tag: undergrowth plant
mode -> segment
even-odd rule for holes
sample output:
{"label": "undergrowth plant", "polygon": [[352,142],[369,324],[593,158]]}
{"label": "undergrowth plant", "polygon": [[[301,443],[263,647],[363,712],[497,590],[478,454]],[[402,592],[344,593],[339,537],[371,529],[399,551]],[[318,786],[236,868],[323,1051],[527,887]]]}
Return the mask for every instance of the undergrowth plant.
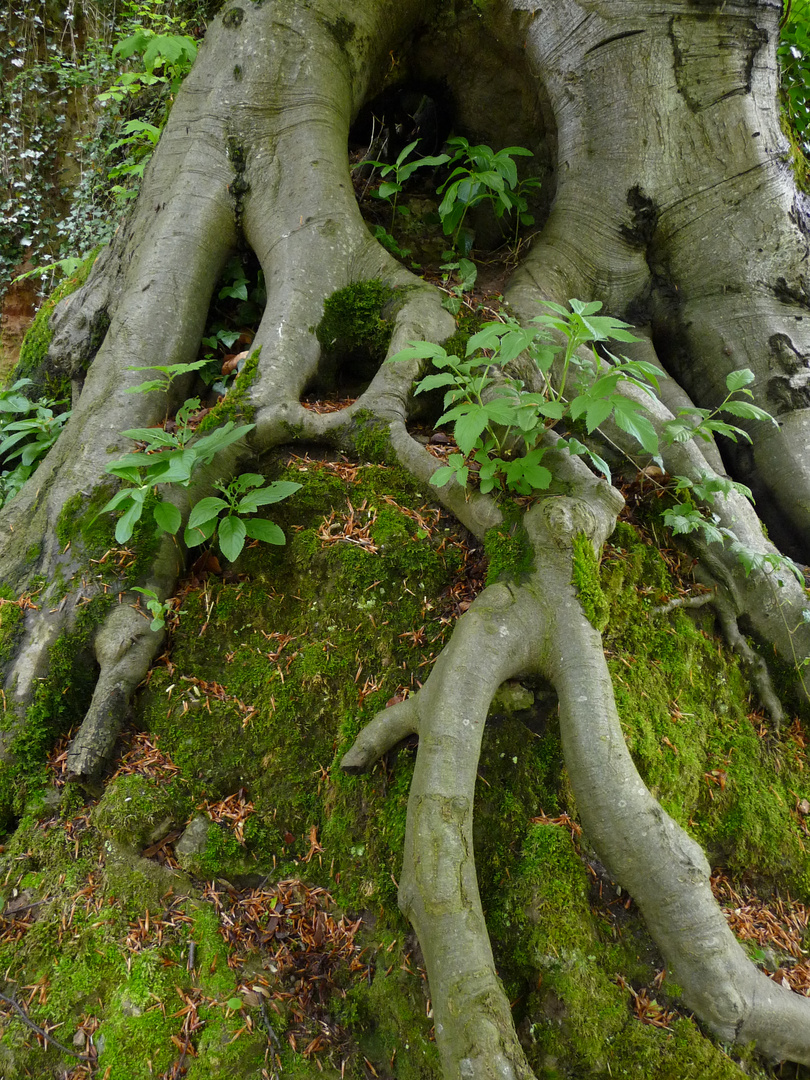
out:
{"label": "undergrowth plant", "polygon": [[[628,323],[599,314],[601,303],[570,300],[570,310],[547,302],[547,311],[523,326],[513,319],[487,323],[468,340],[464,360],[431,342],[415,341],[391,358],[391,362],[428,359],[436,370],[417,381],[415,394],[444,389],[444,409],[435,426],[452,425],[458,451],[434,472],[431,483],[440,488],[452,479],[468,489],[474,477],[481,493],[524,496],[550,488],[554,475],[543,461],[551,448],[584,457],[610,481],[610,468],[597,452],[571,432],[581,425],[589,436],[610,419],[636,441],[642,451],[661,464],[659,437],[642,404],[622,394],[622,386],[633,386],[654,399],[662,371],[650,364],[613,355],[604,344],[608,341],[636,342]],[[720,526],[711,509],[718,494],[729,495],[733,491],[753,501],[750,489],[727,478],[703,476],[698,480],[674,476],[671,491],[678,501],[664,510],[664,521],[676,533],[687,534],[700,531],[708,542],[730,542],[748,575],[753,569],[787,568],[803,580],[796,566],[784,556],[753,551],[743,546],[732,531]],[[746,368],[728,375],[726,398],[713,410],[686,407],[662,426],[667,444],[720,435],[751,441],[749,433],[732,420],[776,422],[773,417],[750,401],[753,373]],[[524,382],[505,369],[522,354],[527,354],[537,369],[541,390],[526,390]],[[552,433],[557,426],[563,430],[554,439]]]}
{"label": "undergrowth plant", "polygon": [[62,408],[67,402],[43,399],[32,402],[23,392],[25,387],[33,384],[29,378],[15,380],[13,385],[0,392],[0,507],[10,500],[21,488],[56,441],[64,425],[70,417],[70,411]]}
{"label": "undergrowth plant", "polygon": [[[115,536],[118,543],[126,544],[149,503],[158,532],[176,535],[182,524],[182,514],[178,507],[163,495],[173,487],[189,488],[196,469],[212,462],[216,454],[243,438],[255,425],[236,425],[232,420],[205,434],[199,434],[194,421],[201,405],[199,398],[188,398],[178,410],[170,431],[167,424],[159,427],[128,429],[120,434],[144,445],[142,450],[128,454],[107,466],[106,471],[127,483],[102,508],[100,513],[123,511],[116,524]],[[265,483],[262,474],[244,473],[226,485],[218,482],[214,485],[224,496],[204,498],[192,507],[184,536],[185,545],[192,547],[215,538],[223,555],[230,561],[237,559],[248,537],[273,544],[285,544],[284,532],[274,523],[250,517],[261,506],[279,502],[298,490],[301,485],[289,482]],[[157,371],[158,376],[126,391],[132,393],[168,392],[175,378],[198,370],[210,362],[206,359],[184,364],[130,368],[136,371]]]}
{"label": "undergrowth plant", "polygon": [[787,0],[781,30],[781,40],[778,52],[780,67],[782,96],[787,116],[797,135],[804,155],[810,151],[810,0]]}
{"label": "undergrowth plant", "polygon": [[[408,144],[400,153],[393,164],[369,159],[359,164],[378,168],[383,181],[373,195],[391,205],[391,230],[398,215],[407,216],[411,210],[398,202],[405,184],[417,169],[427,166],[436,167],[448,164],[451,169],[450,175],[435,191],[442,196],[438,212],[444,234],[451,237],[452,249],[446,253],[447,258],[459,250],[463,256],[469,255],[473,240],[473,232],[464,227],[467,212],[484,201],[490,204],[498,221],[511,217],[513,238],[516,243],[520,227],[533,224],[534,218],[528,211],[527,194],[541,185],[536,177],[519,181],[513,156],[533,157],[527,148],[511,146],[495,152],[486,144],[471,146],[466,138],[457,136],[448,140],[449,153],[408,160],[418,144],[418,139]],[[373,234],[387,249],[400,258],[408,257],[410,250],[401,248],[391,232],[378,225]]]}
{"label": "undergrowth plant", "polygon": [[520,226],[533,224],[534,218],[528,212],[526,193],[540,186],[540,181],[533,177],[518,183],[517,168],[513,156],[533,157],[533,153],[524,147],[511,146],[495,152],[486,144],[473,146],[462,136],[449,139],[448,145],[454,152],[450,160],[451,167],[455,166],[447,179],[436,192],[444,195],[438,210],[445,236],[452,236],[452,245],[467,255],[472,245],[472,235],[462,231],[467,212],[482,202],[489,202],[499,222],[506,215],[513,215],[515,240]]}
{"label": "undergrowth plant", "polygon": [[184,536],[186,546],[193,547],[216,537],[221,553],[230,561],[234,561],[240,554],[248,538],[276,545],[285,545],[285,536],[280,527],[274,523],[248,516],[256,513],[260,506],[274,504],[290,496],[302,486],[298,482],[280,481],[266,484],[262,474],[246,473],[238,476],[227,484],[218,481],[214,486],[221,492],[223,497],[208,497],[197,503],[191,512]]}

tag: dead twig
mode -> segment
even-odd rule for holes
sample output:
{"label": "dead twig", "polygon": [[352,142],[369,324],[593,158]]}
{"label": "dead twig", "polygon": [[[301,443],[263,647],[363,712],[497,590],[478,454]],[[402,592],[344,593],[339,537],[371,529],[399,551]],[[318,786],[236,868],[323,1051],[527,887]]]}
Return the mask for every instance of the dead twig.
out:
{"label": "dead twig", "polygon": [[82,1061],[93,1061],[92,1055],[79,1053],[66,1047],[53,1038],[47,1031],[35,1023],[28,1015],[24,1008],[13,998],[0,993],[0,1000],[14,1009],[23,1022],[37,1034],[61,1052]]}

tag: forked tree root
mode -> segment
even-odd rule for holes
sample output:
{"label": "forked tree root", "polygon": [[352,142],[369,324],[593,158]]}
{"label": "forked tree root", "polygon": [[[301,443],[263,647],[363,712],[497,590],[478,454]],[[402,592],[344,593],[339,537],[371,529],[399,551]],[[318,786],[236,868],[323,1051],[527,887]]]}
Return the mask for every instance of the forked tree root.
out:
{"label": "forked tree root", "polygon": [[[531,1075],[511,1024],[508,1004],[497,979],[480,906],[472,850],[472,805],[483,727],[494,691],[507,677],[543,675],[559,695],[561,732],[567,769],[587,837],[615,880],[635,898],[676,982],[683,987],[683,1000],[723,1041],[753,1042],[766,1057],[810,1063],[810,1001],[773,983],[750,963],[710,892],[708,863],[698,845],[666,814],[641,781],[623,740],[600,636],[584,616],[571,581],[573,540],[584,532],[598,549],[612,529],[618,507],[615,490],[584,475],[570,497],[548,498],[525,514],[524,523],[534,551],[536,569],[525,585],[496,584],[485,589],[460,621],[422,689],[412,698],[417,718],[419,749],[411,788],[399,902],[419,936],[433,996],[437,1041],[446,1075],[482,1080]],[[402,729],[402,712],[380,712],[343,761],[349,772],[373,765],[374,748],[384,751]]]}

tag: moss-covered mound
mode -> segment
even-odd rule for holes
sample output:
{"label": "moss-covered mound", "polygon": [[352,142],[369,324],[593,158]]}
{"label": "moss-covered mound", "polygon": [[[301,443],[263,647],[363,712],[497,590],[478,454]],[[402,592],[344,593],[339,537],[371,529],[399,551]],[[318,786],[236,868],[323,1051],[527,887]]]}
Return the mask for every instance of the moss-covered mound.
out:
{"label": "moss-covered mound", "polygon": [[[289,456],[272,473],[303,487],[272,511],[288,537],[285,548],[248,547],[231,573],[181,592],[181,610],[168,647],[142,691],[102,790],[91,797],[61,783],[64,741],[75,710],[60,706],[87,693],[67,666],[59,696],[51,686],[24,785],[12,790],[1,862],[0,992],[62,1045],[46,1044],[13,1006],[0,1004],[0,1073],[5,1079],[55,1077],[85,1066],[66,1052],[95,1055],[96,1075],[125,1080],[180,1075],[217,1080],[265,1076],[381,1076],[423,1080],[439,1077],[428,991],[417,945],[395,904],[415,744],[401,745],[367,777],[345,777],[336,766],[361,725],[422,681],[481,577],[480,555],[397,468]],[[727,1078],[767,1074],[763,1067],[728,1057],[678,1011],[678,988],[659,984],[662,965],[627,897],[618,894],[576,828],[576,810],[566,783],[553,705],[543,687],[514,685],[499,695],[485,736],[476,813],[476,845],[480,881],[497,960],[525,1046],[539,1077]],[[605,638],[627,739],[644,775],[663,803],[731,874],[810,900],[810,868],[796,803],[810,794],[798,727],[780,741],[764,740],[736,662],[714,636],[709,614],[653,613],[679,586],[657,549],[631,526],[619,526],[599,570],[583,555],[583,589],[601,620],[609,612]],[[499,572],[520,572],[520,547],[508,534],[489,542]]]}

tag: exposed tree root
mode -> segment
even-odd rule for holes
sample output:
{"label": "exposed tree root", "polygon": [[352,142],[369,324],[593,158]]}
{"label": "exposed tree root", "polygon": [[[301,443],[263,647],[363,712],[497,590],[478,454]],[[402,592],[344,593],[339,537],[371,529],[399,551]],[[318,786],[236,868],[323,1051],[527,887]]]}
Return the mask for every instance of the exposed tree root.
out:
{"label": "exposed tree root", "polygon": [[[58,637],[74,628],[81,605],[98,594],[79,537],[67,552],[55,539],[55,525],[69,497],[104,485],[110,455],[125,450],[120,430],[160,423],[167,404],[154,395],[120,396],[141,378],[128,368],[194,359],[219,271],[244,238],[264,269],[269,301],[254,343],[261,352],[258,373],[248,392],[256,425],[247,446],[232,449],[196,480],[181,509],[209,492],[212,481],[233,476],[246,458],[303,440],[356,449],[368,422],[387,432],[393,455],[424,484],[439,465],[406,431],[416,364],[383,365],[359,400],[338,414],[315,415],[299,401],[322,363],[315,333],[326,296],[349,283],[383,277],[401,296],[390,353],[412,339],[444,340],[455,327],[436,291],[416,279],[371,239],[354,201],[346,164],[348,126],[392,50],[425,13],[422,2],[356,3],[347,40],[340,0],[317,0],[311,5],[244,4],[217,21],[174,108],[133,217],[80,292],[58,311],[52,358],[75,382],[75,412],[56,448],[5,513],[0,543],[0,578],[20,594],[39,573],[50,582],[39,611],[28,611],[20,646],[6,671],[9,704],[16,717],[2,737],[9,753]],[[646,790],[624,745],[599,635],[585,618],[571,583],[573,540],[583,532],[598,550],[614,525],[620,496],[573,460],[561,459],[554,472],[567,494],[545,498],[524,515],[535,567],[525,582],[489,586],[465,614],[420,692],[377,716],[343,760],[346,771],[363,771],[404,736],[418,732],[420,744],[410,797],[400,903],[417,930],[428,967],[439,1045],[447,1077],[529,1080],[528,1070],[495,969],[480,904],[472,850],[472,806],[482,731],[492,698],[500,683],[517,676],[544,676],[559,694],[564,755],[583,825],[602,862],[637,901],[687,1003],[724,1039],[755,1043],[763,1054],[810,1064],[810,1002],[778,986],[753,969],[710,894],[707,859]],[[537,314],[536,299],[601,298],[616,315],[638,309],[650,335],[640,349],[652,358],[669,319],[695,356],[705,356],[711,311],[723,309],[710,354],[719,380],[774,337],[805,303],[769,297],[757,310],[764,329],[731,332],[727,324],[740,310],[715,289],[703,304],[694,251],[682,242],[690,198],[721,216],[710,195],[699,201],[707,176],[687,173],[669,190],[645,191],[635,155],[625,153],[626,112],[606,125],[602,99],[638,96],[630,77],[648,82],[650,148],[666,162],[654,175],[677,178],[684,163],[668,157],[661,65],[672,51],[670,17],[650,16],[642,64],[615,50],[637,27],[639,5],[563,0],[525,24],[527,50],[560,123],[560,181],[551,219],[508,296],[522,319]],[[100,671],[88,713],[68,755],[71,775],[91,779],[108,754],[131,697],[161,643],[125,597],[99,624],[93,644]],[[737,622],[744,612],[757,636],[789,663],[810,653],[810,628],[802,622],[805,593],[788,575],[778,594],[764,570],[744,575],[733,553],[696,543],[701,559],[723,592],[721,622],[746,657]],[[495,501],[449,484],[436,495],[478,538],[502,519]],[[775,555],[749,503],[733,494],[716,505],[719,521],[757,551]],[[763,231],[779,228],[794,264],[800,253],[795,229],[787,224],[779,168],[752,152],[749,173],[766,176],[783,224],[767,214]],[[772,442],[801,450],[806,413],[792,400],[783,431],[757,444],[765,487],[773,481]],[[693,446],[676,444],[667,451],[667,469],[694,479],[722,463]],[[185,554],[167,541],[143,583],[167,598]],[[662,272],[675,293],[684,279],[694,331],[655,294]],[[696,141],[721,138],[698,109],[678,117]],[[733,244],[712,255],[713,285],[720,265],[744,258]],[[765,672],[759,671],[760,690],[778,724],[780,715]],[[804,529],[804,512],[791,515],[783,484],[774,497],[787,517]],[[723,123],[744,125],[736,89]],[[27,556],[31,536],[45,538],[33,566]],[[658,429],[672,413],[647,401]],[[97,353],[94,335],[108,318],[111,324]],[[574,94],[580,120],[564,125]],[[755,78],[768,78],[755,48]],[[777,140],[770,118],[763,144]],[[540,11],[533,0],[507,6]],[[740,195],[754,199],[747,179]]]}
{"label": "exposed tree root", "polygon": [[[624,743],[599,633],[585,619],[571,582],[573,539],[584,532],[598,548],[612,529],[617,503],[613,490],[583,476],[570,497],[545,499],[524,517],[537,567],[528,584],[490,586],[462,619],[416,700],[420,744],[409,804],[405,859],[400,885],[400,905],[414,925],[424,952],[435,1003],[436,1031],[446,1074],[485,1078],[524,1075],[525,1063],[504,1020],[509,1011],[492,966],[472,865],[472,804],[482,729],[494,690],[506,678],[543,674],[558,692],[565,760],[586,835],[611,874],[637,901],[675,981],[684,988],[684,1000],[723,1040],[755,1043],[765,1056],[810,1062],[810,1002],[773,983],[754,968],[728,927],[709,887],[709,866],[701,850],[663,810],[641,781]],[[375,751],[383,752],[402,730],[418,725],[393,709],[378,715],[343,761],[350,772],[373,763]],[[468,958],[459,972],[459,956]]]}

